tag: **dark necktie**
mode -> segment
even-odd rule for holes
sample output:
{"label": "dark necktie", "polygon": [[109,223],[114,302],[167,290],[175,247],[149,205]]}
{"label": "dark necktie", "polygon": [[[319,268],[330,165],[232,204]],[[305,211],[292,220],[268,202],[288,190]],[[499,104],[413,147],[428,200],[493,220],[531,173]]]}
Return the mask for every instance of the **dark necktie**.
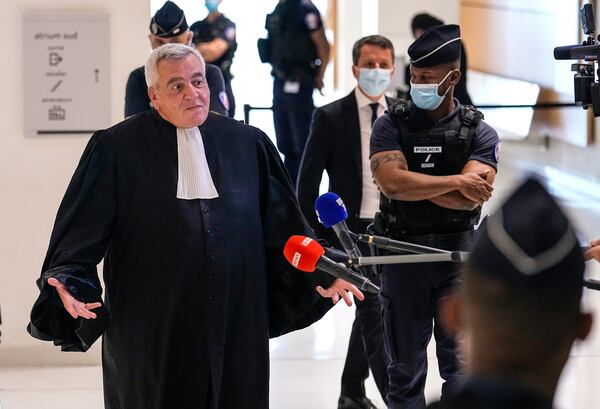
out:
{"label": "dark necktie", "polygon": [[372,103],[368,105],[371,107],[372,113],[371,121],[371,125],[372,127],[374,123],[378,116],[377,114],[379,103]]}

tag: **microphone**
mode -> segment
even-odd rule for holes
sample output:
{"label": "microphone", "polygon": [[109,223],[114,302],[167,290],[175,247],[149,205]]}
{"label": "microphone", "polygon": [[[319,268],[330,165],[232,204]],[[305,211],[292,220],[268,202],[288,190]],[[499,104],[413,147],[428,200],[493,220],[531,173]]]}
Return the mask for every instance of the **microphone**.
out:
{"label": "microphone", "polygon": [[325,256],[325,250],[317,241],[305,236],[294,235],[289,238],[284,248],[284,255],[288,262],[296,268],[305,272],[312,272],[316,269],[323,271],[335,277],[340,278],[356,286],[360,289],[367,292],[375,294],[379,293],[379,287],[374,284],[367,278],[337,263]]}
{"label": "microphone", "polygon": [[362,256],[361,252],[357,245],[354,241],[345,221],[348,216],[347,210],[343,201],[336,193],[328,192],[318,197],[315,202],[315,211],[320,222],[324,227],[333,229],[346,253],[352,259],[356,259]]}
{"label": "microphone", "polygon": [[600,44],[585,46],[579,44],[577,45],[571,45],[556,47],[554,49],[554,60],[577,60],[581,59],[588,60],[597,60],[600,55]]}
{"label": "microphone", "polygon": [[356,237],[359,241],[371,244],[379,248],[392,251],[396,251],[427,254],[432,253],[452,253],[449,251],[435,248],[427,246],[394,240],[384,237],[364,234],[360,234]]}
{"label": "microphone", "polygon": [[588,279],[583,281],[585,282],[583,283],[584,287],[590,289],[598,291],[600,291],[600,281],[596,280]]}

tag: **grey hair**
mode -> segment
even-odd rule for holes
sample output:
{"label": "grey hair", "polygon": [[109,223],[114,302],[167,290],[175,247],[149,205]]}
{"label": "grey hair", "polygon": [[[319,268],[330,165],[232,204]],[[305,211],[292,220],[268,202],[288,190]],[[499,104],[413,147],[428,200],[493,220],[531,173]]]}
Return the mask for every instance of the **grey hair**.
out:
{"label": "grey hair", "polygon": [[170,43],[161,46],[153,50],[150,54],[145,65],[145,78],[148,87],[155,87],[158,81],[158,69],[157,69],[159,62],[164,60],[179,61],[191,54],[195,56],[199,60],[202,65],[203,69],[205,69],[205,62],[202,56],[196,49],[186,45],[175,43]]}

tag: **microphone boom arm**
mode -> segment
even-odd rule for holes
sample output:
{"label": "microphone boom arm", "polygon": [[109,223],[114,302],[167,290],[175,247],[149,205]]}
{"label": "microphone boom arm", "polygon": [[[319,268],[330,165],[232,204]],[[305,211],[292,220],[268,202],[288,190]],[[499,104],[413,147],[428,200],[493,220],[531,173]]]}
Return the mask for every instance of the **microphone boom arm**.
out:
{"label": "microphone boom arm", "polygon": [[452,253],[449,251],[440,249],[401,241],[394,240],[384,237],[362,234],[357,235],[358,240],[375,246],[384,249],[394,251],[402,251],[421,254],[442,253]]}
{"label": "microphone boom arm", "polygon": [[443,262],[450,262],[463,263],[469,260],[469,252],[457,251],[442,253],[397,255],[370,257],[360,257],[356,259],[349,259],[348,262],[351,265],[360,266],[373,265],[396,264],[422,263]]}

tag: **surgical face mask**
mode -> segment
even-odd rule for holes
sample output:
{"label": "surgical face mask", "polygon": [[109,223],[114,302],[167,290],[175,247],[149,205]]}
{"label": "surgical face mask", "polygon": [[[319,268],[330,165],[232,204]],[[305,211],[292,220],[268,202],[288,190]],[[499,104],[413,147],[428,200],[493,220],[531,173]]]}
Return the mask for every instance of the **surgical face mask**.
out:
{"label": "surgical face mask", "polygon": [[392,70],[388,69],[374,68],[375,69],[360,68],[358,82],[363,91],[368,95],[372,97],[377,97],[384,93],[391,81],[391,76]]}
{"label": "surgical face mask", "polygon": [[210,13],[217,11],[220,1],[216,0],[205,0],[205,6],[209,12]]}
{"label": "surgical face mask", "polygon": [[411,85],[410,95],[415,105],[419,108],[426,110],[434,110],[439,107],[445,98],[451,87],[449,87],[443,95],[439,95],[438,92],[439,86],[444,83],[444,82],[454,70],[452,70],[437,84],[416,84],[411,81],[410,85]]}

